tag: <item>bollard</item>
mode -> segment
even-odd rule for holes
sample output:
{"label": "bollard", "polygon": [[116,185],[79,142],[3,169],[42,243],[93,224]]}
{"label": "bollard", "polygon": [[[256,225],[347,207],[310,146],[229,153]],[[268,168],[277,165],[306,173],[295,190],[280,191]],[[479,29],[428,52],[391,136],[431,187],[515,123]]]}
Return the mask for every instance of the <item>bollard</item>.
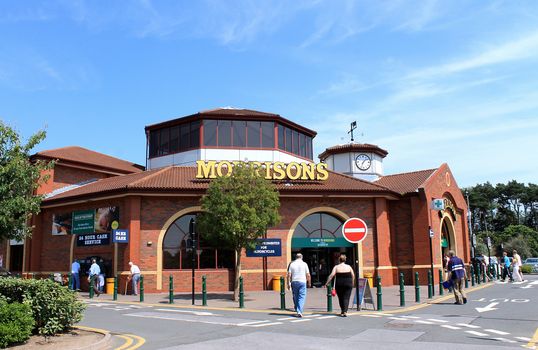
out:
{"label": "bollard", "polygon": [[206,277],[204,274],[202,277],[202,306],[207,306],[207,294],[206,281]]}
{"label": "bollard", "polygon": [[118,290],[118,286],[119,276],[118,274],[115,276],[114,277],[113,297],[114,302],[115,301],[117,300]]}
{"label": "bollard", "polygon": [[405,306],[405,288],[404,275],[402,271],[399,276],[399,281],[400,291],[399,289],[400,295],[400,306]]}
{"label": "bollard", "polygon": [[480,275],[481,271],[481,268],[479,264],[475,269],[475,279],[478,285],[479,284],[480,286],[481,282]]}
{"label": "bollard", "polygon": [[140,302],[144,302],[144,278],[142,274],[140,277]]}
{"label": "bollard", "polygon": [[285,302],[285,279],[282,275],[280,278],[280,308],[281,310],[285,310],[286,309]]}
{"label": "bollard", "polygon": [[472,264],[470,267],[471,282],[473,287],[475,286],[474,271],[474,267]]}
{"label": "bollard", "polygon": [[333,311],[332,302],[332,286],[330,283],[327,287],[327,312],[331,312]]}
{"label": "bollard", "polygon": [[415,272],[415,302],[420,303],[420,290],[419,277],[419,273],[417,272]]}
{"label": "bollard", "polygon": [[244,295],[243,282],[243,278],[244,277],[240,276],[239,281],[239,306],[240,308],[244,308]]}
{"label": "bollard", "polygon": [[430,300],[433,296],[433,290],[432,292],[433,286],[431,270],[428,270],[428,297]]}
{"label": "bollard", "polygon": [[73,277],[71,272],[69,272],[68,275],[68,289],[74,290],[75,289],[73,283]]}
{"label": "bollard", "polygon": [[482,282],[485,283],[486,283],[486,268],[482,268]]}
{"label": "bollard", "polygon": [[440,269],[439,272],[439,294],[440,296],[444,295],[443,280],[443,276],[442,269]]}
{"label": "bollard", "polygon": [[94,282],[95,276],[91,276],[90,280],[89,284],[90,282],[89,289],[89,297],[91,300],[94,296]]}
{"label": "bollard", "polygon": [[54,274],[52,273],[49,274],[49,279],[54,282]]}
{"label": "bollard", "polygon": [[469,288],[469,281],[467,276],[465,276],[465,288]]}
{"label": "bollard", "polygon": [[383,310],[382,297],[382,292],[381,277],[379,276],[377,276],[377,311],[381,311]]}
{"label": "bollard", "polygon": [[174,302],[174,290],[173,281],[173,277],[171,274],[169,277],[169,304],[173,304]]}

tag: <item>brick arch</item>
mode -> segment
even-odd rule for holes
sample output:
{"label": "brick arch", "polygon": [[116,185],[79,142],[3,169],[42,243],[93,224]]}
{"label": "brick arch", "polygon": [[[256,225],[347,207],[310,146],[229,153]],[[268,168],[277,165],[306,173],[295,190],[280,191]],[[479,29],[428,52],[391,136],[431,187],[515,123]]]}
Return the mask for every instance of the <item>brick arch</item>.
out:
{"label": "brick arch", "polygon": [[[288,232],[287,238],[286,253],[286,260],[288,264],[292,259],[291,248],[293,235],[296,228],[303,219],[312,214],[322,212],[326,213],[331,214],[345,221],[350,218],[347,214],[337,209],[330,207],[316,207],[305,211],[298,216],[293,223],[290,228]],[[359,264],[362,272],[363,261],[362,258],[362,243],[358,243],[359,259]]]}
{"label": "brick arch", "polygon": [[449,246],[449,250],[454,250],[457,256],[458,254],[458,246],[455,231],[454,223],[452,218],[449,214],[445,212],[442,217],[440,221],[439,232],[442,232],[444,222],[447,221],[448,233],[451,243],[452,241],[452,246]]}
{"label": "brick arch", "polygon": [[201,206],[193,206],[181,210],[177,212],[168,219],[165,223],[160,231],[158,238],[157,245],[157,278],[156,282],[157,286],[157,290],[162,290],[163,268],[162,262],[163,254],[162,248],[163,244],[164,237],[169,227],[179,218],[185,215],[190,214],[196,212],[201,212],[202,210]]}

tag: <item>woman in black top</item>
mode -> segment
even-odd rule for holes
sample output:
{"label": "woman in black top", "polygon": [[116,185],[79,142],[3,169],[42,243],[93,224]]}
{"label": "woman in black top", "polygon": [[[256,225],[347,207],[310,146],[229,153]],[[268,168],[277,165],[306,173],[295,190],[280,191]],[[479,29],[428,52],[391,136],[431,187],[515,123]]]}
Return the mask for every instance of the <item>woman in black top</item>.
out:
{"label": "woman in black top", "polygon": [[339,300],[339,304],[341,309],[341,316],[346,318],[349,304],[350,297],[353,286],[353,282],[355,278],[353,270],[350,265],[346,264],[346,256],[342,253],[339,258],[340,263],[334,267],[331,273],[328,278],[326,285],[327,287],[329,285],[331,280],[335,277],[335,287],[337,295]]}

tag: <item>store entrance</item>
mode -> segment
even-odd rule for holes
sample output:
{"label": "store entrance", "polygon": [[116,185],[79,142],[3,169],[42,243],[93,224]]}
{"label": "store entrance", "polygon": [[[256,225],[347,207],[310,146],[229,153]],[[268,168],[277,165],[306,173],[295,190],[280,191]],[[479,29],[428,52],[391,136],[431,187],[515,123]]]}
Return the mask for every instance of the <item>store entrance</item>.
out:
{"label": "store entrance", "polygon": [[349,247],[338,248],[306,248],[294,250],[292,252],[293,256],[299,252],[303,254],[303,259],[308,265],[310,269],[312,283],[312,287],[316,287],[318,288],[323,287],[334,266],[338,264],[338,260],[341,254],[345,254],[347,258],[347,263],[353,266],[353,261],[355,261],[355,252],[353,248]]}

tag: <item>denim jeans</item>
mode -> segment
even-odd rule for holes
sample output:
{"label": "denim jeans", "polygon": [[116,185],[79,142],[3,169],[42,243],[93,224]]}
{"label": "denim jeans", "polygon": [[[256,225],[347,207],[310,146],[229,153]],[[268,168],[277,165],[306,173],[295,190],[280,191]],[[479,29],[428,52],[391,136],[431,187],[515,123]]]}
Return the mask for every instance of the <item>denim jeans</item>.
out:
{"label": "denim jeans", "polygon": [[140,279],[140,274],[134,274],[132,277],[132,287],[133,295],[137,295],[138,293],[138,283]]}
{"label": "denim jeans", "polygon": [[80,277],[79,273],[72,273],[72,280],[71,289],[75,290],[79,290],[80,288]]}
{"label": "denim jeans", "polygon": [[296,312],[299,314],[303,314],[304,306],[306,298],[306,282],[293,281],[291,284],[292,291],[293,295],[293,299],[295,307]]}

